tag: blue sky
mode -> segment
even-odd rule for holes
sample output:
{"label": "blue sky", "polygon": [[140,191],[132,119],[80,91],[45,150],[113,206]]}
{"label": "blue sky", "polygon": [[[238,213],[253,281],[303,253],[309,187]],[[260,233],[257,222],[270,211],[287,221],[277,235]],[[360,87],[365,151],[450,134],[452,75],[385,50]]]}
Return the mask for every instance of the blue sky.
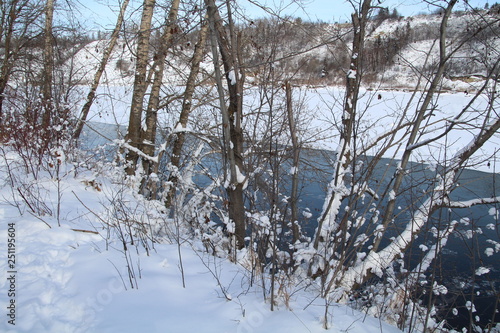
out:
{"label": "blue sky", "polygon": [[[296,6],[290,6],[288,12],[290,14],[314,21],[319,20],[327,22],[342,22],[350,20],[350,15],[353,11],[351,6],[347,0],[301,0],[305,3],[306,9],[301,9]],[[380,6],[387,7],[391,9],[396,8],[401,15],[410,16],[423,12],[430,12],[437,8],[430,5],[420,0],[382,0]],[[291,2],[284,0],[255,0],[261,3],[270,6],[273,4],[285,4]],[[486,0],[469,0],[468,3],[473,7],[479,7],[483,8],[488,1]],[[258,16],[259,10],[249,8],[248,12]],[[463,0],[457,4],[455,8],[460,9],[464,8]],[[489,1],[490,5],[498,0]],[[240,2],[247,2],[246,0]]]}
{"label": "blue sky", "polygon": [[[345,22],[350,20],[350,15],[352,11],[352,6],[345,0],[301,0],[306,7],[302,8],[289,4],[293,1],[287,0],[253,0],[253,1],[272,8],[285,7],[287,8],[281,13],[313,21],[320,20],[326,22]],[[118,4],[122,1],[114,0],[80,0],[81,7],[87,7],[82,12],[83,16],[87,17],[91,20],[97,22],[96,27],[99,26],[107,28],[114,25],[118,9]],[[436,7],[430,6],[423,1],[419,0],[382,0],[380,5],[391,9],[396,8],[401,15],[408,16],[415,15],[419,13],[433,11]],[[263,16],[263,12],[256,7],[251,5],[248,0],[236,0],[245,8],[247,16],[254,17],[259,17]],[[488,1],[491,4],[498,0],[467,0],[471,6],[483,8]],[[136,8],[142,4],[142,0],[132,0],[130,5]],[[464,0],[460,0],[456,7],[458,9],[464,9]]]}

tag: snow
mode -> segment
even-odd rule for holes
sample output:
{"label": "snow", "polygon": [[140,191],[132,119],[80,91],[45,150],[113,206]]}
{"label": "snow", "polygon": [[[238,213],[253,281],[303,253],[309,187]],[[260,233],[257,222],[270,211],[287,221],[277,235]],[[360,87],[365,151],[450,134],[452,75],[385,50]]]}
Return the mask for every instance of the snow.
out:
{"label": "snow", "polygon": [[236,175],[236,179],[239,184],[243,184],[245,183],[247,179],[241,172],[238,166],[236,165],[235,164]]}
{"label": "snow", "polygon": [[173,133],[188,132],[189,130],[179,122],[176,126],[172,132]]}
{"label": "snow", "polygon": [[348,72],[347,77],[350,79],[356,79],[356,77],[357,71],[352,69],[351,68]]}
{"label": "snow", "polygon": [[471,301],[467,301],[465,306],[466,306],[467,309],[472,312],[472,313],[477,312],[477,311],[474,304]]}
{"label": "snow", "polygon": [[480,267],[475,271],[475,275],[480,276],[486,274],[490,272],[490,269],[489,269],[485,267]]}
{"label": "snow", "polygon": [[[312,148],[334,150],[338,147],[339,129],[335,124],[340,121],[343,110],[341,101],[346,89],[335,87],[322,87],[318,88],[297,88],[296,93],[301,95],[307,103],[307,113],[301,115],[303,125],[303,143]],[[361,89],[358,109],[363,110],[369,105],[369,112],[365,112],[360,120],[359,134],[368,148],[379,137],[395,128],[394,119],[406,103],[410,103],[412,92],[396,91],[384,91],[381,101],[376,98],[379,92]],[[477,127],[482,125],[484,118],[478,117],[477,113],[471,112],[462,118],[463,124],[450,132],[447,136],[435,141],[430,146],[424,146],[414,150],[411,160],[428,164],[434,167],[442,162],[442,151],[454,152],[466,147],[474,136]],[[98,89],[96,101],[91,108],[88,120],[111,124],[128,125],[129,104],[132,94],[130,86],[120,85],[118,86],[102,86]],[[432,117],[433,123],[419,141],[423,142],[434,137],[438,133],[442,132],[448,121],[458,114],[471,102],[472,96],[462,93],[441,93]],[[499,136],[495,136],[484,145],[479,153],[471,158],[471,167],[479,171],[492,172],[492,165],[500,162],[500,158],[491,156],[500,143]],[[211,110],[201,107],[195,116],[197,121],[188,127],[190,131],[198,132],[217,125]],[[258,107],[259,96],[257,88],[249,88],[245,90],[244,103],[244,114]],[[188,129],[178,127],[178,117],[175,112],[170,112],[161,121],[163,128],[172,128],[176,131]],[[255,118],[251,113],[244,117],[243,125],[247,126],[249,134],[253,132]],[[384,156],[391,158],[401,156],[401,147],[395,145],[387,150]],[[474,101],[471,109],[479,110],[487,108],[487,100],[481,97]],[[375,145],[366,152],[370,155],[374,155],[380,147]],[[418,92],[409,110],[415,109],[420,95]],[[287,136],[282,138],[282,144],[289,144]],[[179,88],[171,88],[180,92]],[[86,89],[80,88],[84,94]],[[266,136],[265,132],[258,135]]]}
{"label": "snow", "polygon": [[438,285],[437,282],[434,282],[433,288],[432,290],[435,295],[446,295],[448,293],[448,289],[444,286],[442,285]]}
{"label": "snow", "polygon": [[233,70],[232,70],[228,72],[228,77],[230,81],[231,86],[232,85],[235,85],[237,83],[235,71]]}
{"label": "snow", "polygon": [[[103,221],[113,224],[107,217],[117,195],[134,210],[153,212],[152,203],[141,201],[128,189],[112,181],[107,171],[101,172],[97,180],[91,172],[63,165],[69,172],[61,179],[63,191],[60,219],[61,227],[57,226],[55,217],[47,215],[38,218],[26,212],[26,208],[8,185],[1,188],[0,217],[0,233],[5,236],[10,222],[15,225],[16,262],[15,267],[15,326],[9,324],[4,316],[0,326],[1,332],[214,332],[324,332],[321,321],[325,304],[313,293],[297,286],[287,305],[280,302],[272,313],[264,300],[258,283],[250,284],[249,272],[244,268],[225,259],[212,256],[200,251],[196,243],[185,242],[180,248],[186,288],[183,288],[178,245],[164,240],[154,244],[154,250],[147,254],[144,248],[136,243],[125,252],[117,234],[110,233]],[[397,329],[342,305],[331,304],[328,315],[333,319],[329,332],[342,332],[346,330],[361,332],[399,332]],[[57,205],[58,195],[48,174],[38,183],[49,208]],[[0,304],[5,314],[9,300],[6,296],[9,279],[5,249],[0,260],[2,298]],[[128,264],[134,277],[130,281],[125,254],[129,259]],[[2,163],[0,176],[5,180],[5,163]],[[87,186],[91,181],[102,185],[98,187]]]}
{"label": "snow", "polygon": [[302,215],[307,219],[309,219],[313,216],[311,212],[306,210],[307,211],[302,211]]}
{"label": "snow", "polygon": [[428,249],[429,249],[426,245],[423,244],[419,245],[419,248],[424,252],[428,251]]}
{"label": "snow", "polygon": [[[0,233],[15,237],[16,265],[8,268],[7,251],[3,251],[0,257],[2,292],[14,288],[15,298],[1,300],[0,307],[8,310],[8,304],[16,304],[15,328],[5,318],[0,325],[0,332],[163,332],[167,331],[240,332],[323,332],[325,301],[318,297],[319,291],[301,286],[302,280],[288,287],[286,302],[278,297],[276,311],[271,312],[269,301],[263,297],[262,284],[269,284],[269,277],[264,273],[254,282],[243,259],[250,255],[247,250],[237,253],[238,263],[205,253],[201,242],[188,238],[178,244],[165,236],[146,246],[127,243],[127,250],[115,229],[122,223],[136,221],[140,224],[150,223],[153,229],[176,225],[152,202],[147,204],[134,194],[134,189],[114,181],[111,170],[93,173],[67,164],[59,185],[59,178],[47,173],[31,183],[43,214],[31,214],[28,207],[9,185],[4,161],[0,166],[0,174],[5,185],[0,189]],[[124,42],[119,42],[107,67],[104,78],[88,120],[120,125],[127,125],[133,75],[133,55]],[[303,139],[312,147],[334,150],[339,140],[338,121],[343,109],[339,97],[345,93],[342,88],[324,87],[300,91],[309,105],[303,133],[316,133]],[[384,92],[382,100],[373,97],[380,93],[362,89],[358,110],[370,106],[360,122],[360,139],[372,142],[382,134],[394,129],[394,117],[410,99],[411,93],[394,91]],[[359,253],[357,264],[346,273],[345,283],[361,282],[368,266],[377,275],[382,276],[384,268],[425,222],[432,203],[426,200],[412,222],[393,243],[377,253]],[[467,145],[484,119],[472,113],[461,120],[461,127],[429,147],[416,148],[411,160],[427,163],[435,170],[442,159],[441,151],[458,152]],[[328,313],[330,332],[399,332],[396,328],[340,304],[330,304]],[[444,129],[471,99],[467,93],[443,94],[430,118],[432,124],[419,140],[425,142]],[[96,41],[83,48],[74,59],[82,82],[90,82],[107,41]],[[331,205],[321,230],[323,237],[335,230],[336,219],[346,187],[331,183]],[[432,41],[420,41],[403,50],[402,60],[418,67],[424,64],[427,55],[419,50],[432,47]],[[399,63],[385,73],[387,77],[399,73],[397,84],[412,85],[411,72],[403,75]],[[172,117],[163,128],[173,129],[173,133],[188,131],[187,127],[170,120],[176,118],[175,107],[171,105]],[[457,207],[467,207],[500,199],[492,198],[449,203]],[[498,149],[497,136],[483,147],[483,157]],[[117,203],[132,208],[124,221],[120,220],[116,207]],[[269,230],[271,223],[266,215],[252,215],[259,225]],[[420,249],[429,254],[423,264],[430,263],[436,248],[420,244]],[[490,171],[490,162],[479,157],[476,169]],[[217,117],[207,111],[207,128],[218,126]],[[235,178],[238,183],[247,184],[247,178],[236,165]],[[496,248],[487,248],[484,252],[488,257],[500,251],[500,244],[490,241]],[[448,293],[446,287],[434,283],[433,291],[437,295]],[[233,69],[227,73],[230,84],[237,84],[237,73]],[[227,217],[222,217],[229,233],[234,232],[234,223]],[[141,154],[137,149],[120,139],[114,143]],[[462,85],[445,79],[444,86],[462,90]],[[170,59],[178,73],[186,72],[182,63]],[[483,110],[487,101],[480,99],[474,103],[474,109]],[[172,86],[180,79],[167,71],[166,77]],[[305,248],[296,256],[305,258],[315,253]],[[478,276],[490,273],[490,268],[481,267],[475,271]],[[64,164],[66,157],[62,151],[56,150],[57,160]],[[386,157],[398,156],[398,147],[386,151]],[[350,70],[347,77],[354,80],[357,74],[355,70]],[[355,241],[361,245],[367,240],[361,234]],[[319,261],[315,266],[324,269],[328,262]],[[257,89],[248,89],[249,97],[258,94]],[[491,207],[489,214],[498,218],[498,211]],[[252,114],[243,120],[251,127]],[[308,219],[313,215],[307,210],[301,213]],[[292,167],[289,174],[297,174],[297,167]],[[389,198],[394,199],[397,193],[390,191]],[[15,169],[19,180],[25,176]],[[438,246],[445,246],[447,235]],[[384,226],[378,225],[375,231],[380,232]],[[59,203],[63,209],[55,215]],[[358,217],[356,223],[363,224],[362,217]],[[76,87],[82,94],[86,87]],[[143,158],[158,159],[142,154]],[[485,228],[495,230],[493,224]],[[346,102],[352,106],[351,97]]]}

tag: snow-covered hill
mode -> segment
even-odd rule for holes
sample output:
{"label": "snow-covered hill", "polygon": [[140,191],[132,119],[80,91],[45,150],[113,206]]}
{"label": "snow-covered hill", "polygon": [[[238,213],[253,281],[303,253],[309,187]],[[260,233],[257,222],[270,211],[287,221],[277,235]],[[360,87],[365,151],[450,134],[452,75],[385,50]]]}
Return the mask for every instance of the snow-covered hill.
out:
{"label": "snow-covered hill", "polygon": [[[248,43],[243,47],[243,59],[246,64],[248,82],[257,82],[265,69],[265,63],[270,59],[279,59],[273,66],[281,71],[281,76],[294,79],[298,83],[320,85],[343,85],[344,74],[349,64],[349,51],[352,35],[351,24],[338,24],[304,23],[300,21],[277,24],[269,21],[262,21],[242,29]],[[417,88],[419,74],[429,71],[439,58],[439,48],[437,42],[442,17],[438,15],[420,15],[412,17],[371,21],[366,42],[366,70],[367,78],[363,84],[367,87],[380,87],[386,89],[403,89],[412,90]],[[484,28],[489,23],[498,21],[498,14],[483,11],[455,13],[450,17],[447,30],[448,50],[450,54],[456,45],[460,45],[460,50],[453,54],[441,89],[455,91],[473,91],[479,88],[487,74],[488,66],[497,59],[500,42],[497,37],[500,31],[497,23]],[[107,67],[103,83],[115,85],[130,85],[133,81],[135,67],[134,58],[135,47],[133,41],[120,40],[116,46]],[[98,40],[90,43],[84,47],[67,63],[72,65],[78,81],[88,83],[92,81],[92,76],[100,61],[102,53],[108,42],[107,40]],[[190,42],[176,47],[168,56],[165,77],[166,82],[173,84],[182,84],[188,72],[188,64],[193,47]],[[212,67],[210,58],[206,57],[202,67],[209,71]]]}

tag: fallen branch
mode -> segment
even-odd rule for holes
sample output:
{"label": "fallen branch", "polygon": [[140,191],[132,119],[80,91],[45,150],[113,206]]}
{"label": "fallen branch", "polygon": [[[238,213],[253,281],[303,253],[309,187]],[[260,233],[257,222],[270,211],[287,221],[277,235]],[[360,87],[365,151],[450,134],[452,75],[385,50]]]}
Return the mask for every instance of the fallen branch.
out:
{"label": "fallen branch", "polygon": [[98,234],[96,235],[100,234],[99,233],[95,231],[80,229],[71,229],[72,231],[86,233]]}

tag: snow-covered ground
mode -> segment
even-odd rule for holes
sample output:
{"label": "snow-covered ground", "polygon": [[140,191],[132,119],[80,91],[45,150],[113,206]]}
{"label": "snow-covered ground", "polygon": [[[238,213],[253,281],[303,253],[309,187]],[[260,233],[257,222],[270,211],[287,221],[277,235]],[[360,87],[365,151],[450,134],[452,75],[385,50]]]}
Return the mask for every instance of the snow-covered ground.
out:
{"label": "snow-covered ground", "polygon": [[[0,332],[259,332],[325,332],[322,327],[325,310],[325,301],[317,297],[318,291],[303,281],[293,285],[285,285],[275,310],[271,313],[269,301],[264,300],[260,277],[251,284],[250,273],[242,266],[206,254],[200,249],[201,245],[184,240],[179,252],[176,243],[166,240],[153,244],[147,240],[149,255],[141,244],[129,245],[126,252],[113,228],[107,227],[119,213],[116,209],[118,199],[130,218],[147,216],[151,226],[158,227],[173,222],[162,219],[160,213],[148,213],[162,210],[133,195],[131,190],[112,181],[113,175],[103,168],[98,175],[81,165],[65,164],[60,167],[59,182],[54,170],[42,171],[36,181],[22,172],[15,154],[3,153],[0,162],[0,177],[3,185],[0,190],[0,231],[3,247],[0,253],[0,281],[2,318]],[[396,328],[342,305],[330,304],[328,310],[329,332],[400,332]],[[23,200],[22,193],[34,208],[44,212],[35,217]],[[9,259],[6,239],[14,240],[15,247],[11,246]],[[181,270],[181,266],[184,273],[184,288]],[[15,190],[21,185],[22,192]],[[12,187],[12,178],[17,186]]]}
{"label": "snow-covered ground", "polygon": [[[164,217],[154,202],[146,202],[134,194],[134,190],[114,181],[113,169],[103,165],[100,169],[88,168],[83,164],[63,164],[58,172],[52,167],[41,172],[36,179],[23,171],[22,162],[17,155],[2,150],[0,154],[0,232],[3,248],[0,252],[0,307],[3,311],[0,332],[290,332],[324,332],[325,315],[330,332],[400,332],[396,328],[342,305],[328,304],[318,296],[319,291],[305,281],[294,281],[289,285],[283,285],[274,311],[270,311],[269,292],[261,287],[267,276],[253,276],[244,266],[204,253],[202,244],[181,238],[181,247],[176,244],[175,237],[164,237],[154,242],[145,238],[146,248],[136,240],[125,249],[113,221],[120,215],[135,221],[147,218],[147,225],[159,230],[175,223]],[[110,60],[96,100],[89,116],[88,121],[127,125],[135,59],[128,45],[120,40]],[[337,127],[341,117],[342,88],[294,88],[294,98],[300,94],[306,101],[307,109],[302,115],[307,144],[312,148],[336,149],[339,134]],[[363,139],[367,142],[394,127],[394,116],[402,110],[411,93],[400,91],[365,91],[359,107],[362,118]],[[460,131],[452,132],[427,150],[420,149],[415,155],[415,160],[433,164],[441,154],[451,154],[467,144],[474,134],[477,118],[472,112],[466,116]],[[463,93],[442,94],[433,117],[441,120],[430,127],[427,136],[432,135],[459,113],[472,97],[466,94],[470,83],[445,81],[446,87]],[[90,83],[108,41],[95,41],[83,48],[68,64],[74,79],[83,84]],[[394,78],[394,86],[405,87],[414,85],[413,72],[397,67],[405,65],[398,63],[385,73],[385,79]],[[402,58],[406,61],[422,65],[425,57],[421,50],[430,48],[432,41],[421,41],[403,49]],[[187,63],[170,59],[173,65],[168,67],[165,75],[174,86]],[[484,155],[493,154],[500,144],[497,136],[483,147]],[[491,172],[495,160],[480,160],[473,168]],[[387,34],[397,25],[379,27]],[[321,57],[326,47],[311,52]],[[480,109],[487,103],[480,99],[475,106]],[[396,150],[387,150],[387,156],[392,157]],[[210,70],[209,60],[201,67]],[[174,122],[162,124],[174,129]],[[87,89],[82,87],[82,97]]]}

